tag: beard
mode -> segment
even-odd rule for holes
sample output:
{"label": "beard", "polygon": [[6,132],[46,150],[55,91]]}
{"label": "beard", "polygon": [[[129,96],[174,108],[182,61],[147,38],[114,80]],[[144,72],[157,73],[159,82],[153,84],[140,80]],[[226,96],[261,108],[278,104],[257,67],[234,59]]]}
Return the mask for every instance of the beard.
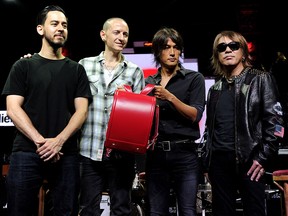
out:
{"label": "beard", "polygon": [[50,38],[45,37],[45,38],[51,47],[53,47],[53,49],[57,49],[63,47],[64,47],[65,43],[67,39],[67,36],[66,38],[62,40],[58,39],[56,40],[55,38],[54,40]]}

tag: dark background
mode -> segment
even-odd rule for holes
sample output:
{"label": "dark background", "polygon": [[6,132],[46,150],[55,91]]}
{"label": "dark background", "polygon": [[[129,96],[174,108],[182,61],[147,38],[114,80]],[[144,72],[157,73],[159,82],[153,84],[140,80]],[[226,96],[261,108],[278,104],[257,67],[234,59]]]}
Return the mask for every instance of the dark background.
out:
{"label": "dark background", "polygon": [[[1,43],[0,82],[0,92],[1,92],[12,64],[25,54],[39,52],[41,45],[41,41],[36,31],[36,14],[47,5],[58,4],[66,11],[69,19],[69,35],[66,47],[70,58],[77,61],[84,57],[97,55],[104,49],[104,45],[100,38],[99,33],[105,20],[111,17],[119,16],[126,20],[130,29],[130,34],[128,47],[133,47],[133,41],[150,41],[157,30],[162,26],[173,27],[179,31],[183,36],[185,48],[184,53],[184,58],[197,58],[199,71],[206,77],[214,76],[209,65],[209,60],[212,53],[212,45],[216,34],[223,30],[233,30],[238,31],[244,35],[248,41],[253,43],[256,47],[255,51],[252,53],[258,64],[269,70],[276,58],[276,52],[283,52],[287,58],[288,46],[288,9],[285,1],[243,0],[234,1],[220,0],[200,0],[196,1],[184,0],[82,0],[6,0],[0,0],[0,39]],[[14,136],[14,127],[0,127],[0,164],[7,163]],[[277,157],[276,161],[270,169],[287,169],[287,155]],[[0,110],[5,110],[5,100],[1,95],[0,100]],[[135,49],[136,53],[148,53],[150,49]],[[282,74],[284,83],[287,72],[285,69]],[[4,196],[0,194],[0,202]]]}
{"label": "dark background", "polygon": [[[209,64],[213,40],[217,33],[223,30],[235,30],[241,32],[248,41],[252,41],[256,46],[256,57],[268,70],[277,51],[288,52],[288,35],[287,31],[288,11],[284,1],[258,1],[254,0],[234,1],[213,1],[201,0],[197,1],[181,0],[140,0],[136,1],[120,0],[80,0],[60,0],[56,1],[42,0],[1,0],[0,6],[2,54],[2,65],[6,69],[1,71],[1,83],[5,78],[13,62],[26,53],[38,52],[42,43],[37,34],[35,21],[37,13],[45,6],[51,4],[59,4],[67,12],[69,20],[69,35],[67,45],[69,56],[76,61],[84,57],[97,55],[105,48],[100,38],[99,33],[105,20],[113,16],[120,16],[126,20],[130,28],[130,34],[128,47],[133,47],[133,41],[151,41],[154,33],[162,26],[174,27],[181,33],[184,39],[185,51],[185,58],[197,58],[199,63],[199,71],[205,75],[211,75]],[[137,50],[141,52],[145,50]]]}
{"label": "dark background", "polygon": [[[47,5],[58,4],[66,11],[69,19],[69,34],[66,46],[70,58],[77,61],[84,57],[97,55],[104,49],[104,45],[100,38],[99,33],[105,20],[110,17],[119,16],[126,20],[130,29],[130,34],[128,47],[133,47],[133,41],[150,41],[157,30],[163,26],[174,27],[182,34],[184,41],[184,58],[197,58],[199,72],[206,76],[213,76],[209,63],[214,38],[219,31],[226,30],[234,30],[240,32],[257,47],[253,54],[259,63],[268,71],[275,60],[276,52],[280,51],[287,54],[288,48],[288,35],[287,31],[288,11],[285,1],[258,1],[254,0],[234,1],[219,0],[215,1],[201,0],[197,1],[181,0],[140,0],[136,1],[120,0],[83,0],[79,1],[75,0],[0,0],[0,13],[1,27],[0,39],[1,43],[0,88],[1,92],[12,64],[22,56],[27,53],[39,52],[41,45],[41,41],[36,31],[36,14]],[[0,129],[0,136],[12,141],[11,128],[1,128]],[[0,105],[0,110],[5,110],[5,102],[1,96]],[[135,49],[136,53],[150,52],[150,49]],[[8,148],[1,144],[1,148]],[[283,70],[283,79],[285,75]]]}

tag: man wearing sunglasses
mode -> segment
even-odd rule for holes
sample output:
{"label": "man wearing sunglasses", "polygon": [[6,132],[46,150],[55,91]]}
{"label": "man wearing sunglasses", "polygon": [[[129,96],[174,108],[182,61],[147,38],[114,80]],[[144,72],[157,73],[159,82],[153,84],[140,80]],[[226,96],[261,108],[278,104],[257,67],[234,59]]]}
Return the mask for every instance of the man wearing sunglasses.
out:
{"label": "man wearing sunglasses", "polygon": [[206,144],[204,162],[204,172],[212,187],[212,208],[213,216],[236,216],[236,200],[240,194],[243,206],[243,212],[245,216],[266,216],[265,203],[265,180],[264,175],[271,160],[277,156],[278,145],[283,137],[284,130],[283,125],[282,109],[279,100],[279,93],[274,78],[271,74],[252,67],[246,40],[241,34],[233,31],[223,31],[216,36],[213,46],[213,53],[211,59],[211,63],[215,73],[219,78],[215,84],[209,89],[207,99],[207,115],[205,135],[206,139]]}

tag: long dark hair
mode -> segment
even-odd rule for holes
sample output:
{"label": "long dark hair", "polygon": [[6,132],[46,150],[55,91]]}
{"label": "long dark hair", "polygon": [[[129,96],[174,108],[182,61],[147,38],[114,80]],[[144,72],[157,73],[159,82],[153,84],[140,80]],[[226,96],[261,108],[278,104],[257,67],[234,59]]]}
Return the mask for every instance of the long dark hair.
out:
{"label": "long dark hair", "polygon": [[152,52],[154,55],[154,62],[156,63],[156,67],[160,65],[160,61],[161,51],[164,50],[167,44],[168,39],[170,38],[176,45],[178,50],[182,51],[181,52],[180,54],[182,54],[183,53],[184,45],[182,37],[179,32],[172,28],[163,27],[155,33],[152,42]]}
{"label": "long dark hair", "polygon": [[247,42],[243,35],[237,32],[233,31],[222,31],[215,37],[213,45],[213,53],[211,59],[211,65],[214,70],[214,74],[217,75],[225,75],[225,70],[223,70],[223,65],[220,63],[219,58],[219,54],[217,48],[219,41],[222,37],[226,37],[232,40],[232,41],[239,42],[240,44],[240,48],[242,49],[243,59],[243,63],[244,67],[247,67],[252,65],[249,53]]}

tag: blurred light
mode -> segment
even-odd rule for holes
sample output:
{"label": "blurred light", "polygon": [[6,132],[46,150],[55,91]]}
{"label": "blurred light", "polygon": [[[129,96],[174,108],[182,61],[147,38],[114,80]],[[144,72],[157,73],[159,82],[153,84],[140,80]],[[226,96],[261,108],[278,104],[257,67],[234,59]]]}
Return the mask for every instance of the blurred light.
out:
{"label": "blurred light", "polygon": [[252,42],[247,42],[248,50],[249,53],[254,52],[256,49],[256,47],[254,43]]}
{"label": "blurred light", "polygon": [[144,44],[147,42],[145,41],[134,41],[133,43],[133,47],[144,47]]}
{"label": "blurred light", "polygon": [[124,48],[122,52],[122,53],[131,54],[135,53],[134,48]]}
{"label": "blurred light", "polygon": [[20,2],[17,0],[3,0],[4,3],[13,3],[18,4]]}
{"label": "blurred light", "polygon": [[69,52],[67,48],[65,47],[63,47],[62,50],[62,54],[66,57],[70,56],[69,55]]}
{"label": "blurred light", "polygon": [[152,42],[145,42],[144,45],[144,47],[152,47]]}

